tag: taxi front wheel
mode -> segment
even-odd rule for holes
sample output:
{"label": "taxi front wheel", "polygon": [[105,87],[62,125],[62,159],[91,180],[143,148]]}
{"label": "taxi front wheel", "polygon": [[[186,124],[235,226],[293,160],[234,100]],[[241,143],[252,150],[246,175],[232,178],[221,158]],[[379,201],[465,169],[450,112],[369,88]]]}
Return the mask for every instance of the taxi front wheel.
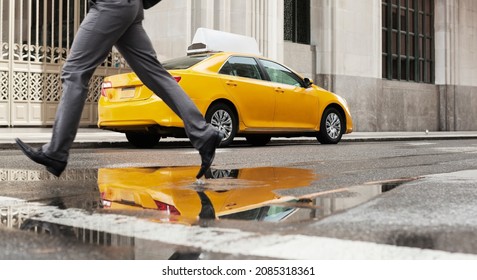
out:
{"label": "taxi front wheel", "polygon": [[317,140],[322,144],[337,144],[341,139],[343,134],[344,128],[344,123],[343,118],[340,112],[335,108],[327,108],[324,112],[322,118],[320,126],[320,130],[317,135]]}
{"label": "taxi front wheel", "polygon": [[160,140],[160,136],[156,134],[149,133],[131,132],[126,132],[126,137],[129,142],[129,143],[138,148],[151,148],[158,144]]}

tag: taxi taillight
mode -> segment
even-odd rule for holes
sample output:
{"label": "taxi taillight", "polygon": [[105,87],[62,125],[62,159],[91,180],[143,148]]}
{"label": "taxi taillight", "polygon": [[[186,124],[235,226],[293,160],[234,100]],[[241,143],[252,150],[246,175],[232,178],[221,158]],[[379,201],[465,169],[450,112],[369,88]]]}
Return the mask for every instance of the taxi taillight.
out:
{"label": "taxi taillight", "polygon": [[100,193],[101,199],[101,201],[103,208],[111,208],[112,202],[109,200],[105,199],[106,194],[104,193],[106,192],[102,192]]}
{"label": "taxi taillight", "polygon": [[174,76],[174,78],[178,84],[181,80],[181,77],[179,76]]}
{"label": "taxi taillight", "polygon": [[165,211],[169,214],[176,215],[180,215],[180,213],[178,209],[172,205],[167,204],[160,201],[155,201],[155,202],[157,206],[159,211]]}
{"label": "taxi taillight", "polygon": [[101,94],[102,96],[107,97],[106,93],[106,89],[111,89],[112,87],[112,83],[108,81],[107,82],[103,82],[101,89]]}

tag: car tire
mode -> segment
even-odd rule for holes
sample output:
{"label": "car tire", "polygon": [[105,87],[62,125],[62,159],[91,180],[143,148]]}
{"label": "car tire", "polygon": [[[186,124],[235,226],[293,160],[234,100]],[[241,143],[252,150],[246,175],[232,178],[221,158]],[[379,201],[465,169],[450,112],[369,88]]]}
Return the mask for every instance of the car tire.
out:
{"label": "car tire", "polygon": [[131,132],[126,132],[126,137],[129,142],[129,143],[138,148],[151,148],[158,144],[160,140],[160,136],[156,134],[149,133]]}
{"label": "car tire", "polygon": [[271,138],[270,136],[266,135],[249,135],[245,136],[247,142],[253,146],[264,146],[268,144],[270,142]]}
{"label": "car tire", "polygon": [[225,136],[220,145],[220,147],[226,147],[230,145],[233,141],[238,129],[238,122],[237,117],[234,111],[230,106],[224,103],[216,103],[209,108],[207,112],[205,117],[206,121],[221,131],[225,134]]}
{"label": "car tire", "polygon": [[317,139],[321,144],[337,144],[341,140],[345,127],[344,119],[340,112],[335,108],[327,108],[324,112],[322,118],[320,126],[320,131],[318,132]]}

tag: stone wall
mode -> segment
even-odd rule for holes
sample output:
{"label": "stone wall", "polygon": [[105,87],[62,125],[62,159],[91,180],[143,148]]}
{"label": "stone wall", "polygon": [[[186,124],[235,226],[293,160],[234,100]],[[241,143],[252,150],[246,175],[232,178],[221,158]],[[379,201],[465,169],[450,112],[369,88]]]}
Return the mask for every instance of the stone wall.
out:
{"label": "stone wall", "polygon": [[325,87],[325,83],[328,83],[329,87],[334,92],[345,98],[349,104],[354,123],[355,131],[435,131],[439,130],[439,111],[440,101],[439,88],[435,85],[401,82],[372,78],[332,75],[320,75],[316,83]]}
{"label": "stone wall", "polygon": [[285,42],[284,49],[284,59],[283,63],[287,66],[291,68],[305,77],[315,80],[316,78],[315,74],[316,70],[313,63],[309,63],[315,59],[316,59],[316,52],[312,46],[308,45],[300,44],[296,44],[289,42]]}

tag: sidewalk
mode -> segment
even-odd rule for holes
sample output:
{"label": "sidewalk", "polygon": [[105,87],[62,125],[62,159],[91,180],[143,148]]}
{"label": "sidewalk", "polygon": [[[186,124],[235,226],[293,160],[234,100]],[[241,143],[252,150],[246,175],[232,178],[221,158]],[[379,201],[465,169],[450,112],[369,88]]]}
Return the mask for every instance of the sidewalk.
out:
{"label": "sidewalk", "polygon": [[[461,139],[477,139],[477,131],[439,132],[427,132],[354,132],[343,136],[342,142],[361,142],[384,141],[442,140]],[[115,145],[126,145],[127,141],[125,134],[116,132],[102,130],[97,128],[79,128],[76,138],[74,147],[105,147]],[[6,149],[16,147],[14,139],[18,137],[27,143],[34,144],[40,144],[48,142],[51,136],[52,128],[26,128],[17,127],[13,128],[0,128],[0,149]],[[314,137],[297,137],[295,138],[275,138],[271,141],[318,141]],[[184,138],[167,138],[161,140],[161,142],[182,141],[189,141]]]}
{"label": "sidewalk", "polygon": [[[16,127],[14,128],[0,128],[0,149],[6,149],[15,146],[16,148],[15,138],[21,138],[24,142],[32,144],[41,144],[50,141],[52,128],[33,128],[29,127],[27,128]],[[110,145],[114,143],[128,143],[124,133],[118,133],[110,131],[106,131],[95,128],[79,128],[75,141],[75,145],[80,144],[87,146]]]}

